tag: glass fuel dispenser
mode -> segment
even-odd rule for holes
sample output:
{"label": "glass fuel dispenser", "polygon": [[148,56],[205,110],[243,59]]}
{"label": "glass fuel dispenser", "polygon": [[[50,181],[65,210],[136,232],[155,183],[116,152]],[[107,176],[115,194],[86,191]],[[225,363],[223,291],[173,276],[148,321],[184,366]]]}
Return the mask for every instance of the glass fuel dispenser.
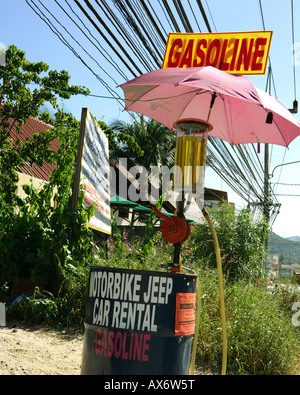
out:
{"label": "glass fuel dispenser", "polygon": [[173,262],[171,266],[171,271],[177,271],[181,272],[181,265],[180,252],[182,243],[190,236],[190,226],[184,217],[185,195],[193,195],[198,205],[204,203],[204,179],[208,133],[212,130],[212,126],[207,122],[200,120],[182,120],[175,125],[177,128],[177,136],[175,156],[175,161],[174,182],[173,186],[174,192],[179,192],[177,199],[177,212],[172,218],[162,213],[155,207],[153,209],[158,217],[162,218],[164,221],[161,228],[163,238],[168,242],[172,242],[175,248]]}
{"label": "glass fuel dispenser", "polygon": [[212,126],[208,123],[204,121],[185,121],[183,120],[176,124],[177,130],[177,136],[175,156],[174,188],[174,191],[196,194],[204,185],[204,174],[206,159],[206,152],[208,133],[212,130]]}

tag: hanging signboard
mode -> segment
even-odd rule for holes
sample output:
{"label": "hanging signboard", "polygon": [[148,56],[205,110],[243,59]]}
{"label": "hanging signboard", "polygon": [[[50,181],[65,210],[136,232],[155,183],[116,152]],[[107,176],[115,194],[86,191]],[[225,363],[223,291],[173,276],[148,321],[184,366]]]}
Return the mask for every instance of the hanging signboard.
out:
{"label": "hanging signboard", "polygon": [[110,197],[109,162],[108,140],[103,132],[87,108],[83,108],[82,111],[80,139],[78,152],[77,173],[80,169],[78,185],[82,185],[84,190],[84,197],[85,205],[94,207],[94,214],[88,225],[92,228],[107,234],[111,234]]}
{"label": "hanging signboard", "polygon": [[175,68],[212,66],[229,73],[238,74],[265,74],[272,36],[273,31],[256,31],[254,32],[224,33],[212,33],[202,34],[192,33],[170,33],[168,39],[162,68],[177,67]]}

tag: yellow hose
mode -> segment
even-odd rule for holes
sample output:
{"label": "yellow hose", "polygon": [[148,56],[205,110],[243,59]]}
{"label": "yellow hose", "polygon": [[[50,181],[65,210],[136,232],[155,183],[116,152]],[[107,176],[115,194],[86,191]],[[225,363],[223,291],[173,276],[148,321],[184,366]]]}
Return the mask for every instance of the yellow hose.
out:
{"label": "yellow hose", "polygon": [[[195,323],[195,333],[193,338],[192,351],[191,355],[190,372],[191,375],[194,375],[195,365],[196,354],[197,344],[199,329],[200,320],[201,308],[201,298],[200,281],[198,276],[197,275],[196,295],[197,309],[197,313]],[[196,272],[193,273],[197,274]]]}
{"label": "yellow hose", "polygon": [[223,346],[222,370],[221,374],[224,375],[226,374],[227,358],[227,334],[226,325],[225,304],[224,297],[223,278],[222,269],[221,258],[218,240],[217,235],[210,217],[204,208],[202,208],[202,212],[211,230],[215,247],[215,251],[217,264],[219,288],[220,303],[221,317],[222,328]]}

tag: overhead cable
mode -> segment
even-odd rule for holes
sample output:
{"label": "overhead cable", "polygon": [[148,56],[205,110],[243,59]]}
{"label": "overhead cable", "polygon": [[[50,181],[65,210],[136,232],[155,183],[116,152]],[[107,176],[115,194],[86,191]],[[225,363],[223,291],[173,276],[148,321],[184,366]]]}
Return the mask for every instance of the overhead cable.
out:
{"label": "overhead cable", "polygon": [[[77,30],[66,33],[61,13],[55,13],[52,6],[51,12],[59,23],[51,16],[43,17],[40,11],[35,9],[37,13],[58,37],[96,77],[110,92],[111,96],[121,103],[125,101],[110,86],[109,80],[113,81],[116,86],[127,80],[144,73],[161,67],[167,36],[167,31],[179,32],[183,29],[188,32],[200,31],[201,24],[205,24],[207,31],[212,32],[209,19],[201,0],[189,0],[185,3],[181,0],[113,0],[109,2],[104,0],[74,0],[75,7],[71,7],[70,1],[54,0],[64,11]],[[246,201],[250,201],[253,206],[262,196],[262,181],[263,177],[262,164],[252,144],[237,148],[233,148],[223,142],[219,143],[214,142],[209,146],[210,165],[219,176],[238,194]],[[99,61],[96,68],[88,64],[90,58],[94,62],[98,58],[87,48],[84,57],[78,53],[77,47],[85,46],[75,34],[79,34],[93,46],[93,51],[97,46],[105,56],[101,57],[103,64]],[[206,8],[215,28],[213,16],[206,0]],[[116,76],[108,75],[112,69],[116,72]],[[54,2],[44,4],[49,8]],[[101,78],[97,73],[97,69],[101,71]],[[90,94],[99,98],[104,96]],[[71,40],[66,39],[67,33]]]}
{"label": "overhead cable", "polygon": [[197,0],[197,3],[200,10],[205,23],[209,32],[212,33],[212,32],[207,16],[204,8],[202,4],[201,0]]}
{"label": "overhead cable", "polygon": [[[120,103],[116,93],[105,80],[100,77],[84,60],[78,53],[69,43],[65,38],[50,21],[40,9],[34,2],[33,0],[29,3],[30,0],[25,0],[26,2],[30,7],[39,17],[39,18],[43,20],[50,29],[68,49],[70,49],[73,54],[84,64],[84,66],[88,68],[92,73],[107,90],[111,95],[113,97]],[[91,94],[88,96],[96,96]]]}
{"label": "overhead cable", "polygon": [[[136,77],[143,72],[135,65],[135,63],[124,47],[116,37],[111,30],[97,12],[92,5],[88,0],[84,0],[87,6],[93,13],[96,18],[100,23],[107,31],[107,32],[115,42],[129,61],[131,65],[128,64],[120,52],[115,46],[112,41],[108,39],[107,34],[103,33],[96,22],[92,19],[85,9],[78,0],[74,0],[77,5],[99,33],[109,46],[114,52],[122,63],[124,64],[134,77]],[[134,66],[137,71],[133,70],[132,66]]]}

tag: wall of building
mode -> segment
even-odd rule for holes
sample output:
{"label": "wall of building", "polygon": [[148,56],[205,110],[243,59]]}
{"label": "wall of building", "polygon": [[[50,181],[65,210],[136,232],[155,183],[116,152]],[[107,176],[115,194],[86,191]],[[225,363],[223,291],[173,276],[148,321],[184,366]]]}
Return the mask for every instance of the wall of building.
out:
{"label": "wall of building", "polygon": [[46,181],[33,177],[23,173],[18,172],[19,180],[18,184],[17,185],[17,193],[21,198],[25,198],[27,196],[23,190],[22,186],[24,185],[28,185],[32,186],[38,190],[41,190],[42,188],[46,183]]}

